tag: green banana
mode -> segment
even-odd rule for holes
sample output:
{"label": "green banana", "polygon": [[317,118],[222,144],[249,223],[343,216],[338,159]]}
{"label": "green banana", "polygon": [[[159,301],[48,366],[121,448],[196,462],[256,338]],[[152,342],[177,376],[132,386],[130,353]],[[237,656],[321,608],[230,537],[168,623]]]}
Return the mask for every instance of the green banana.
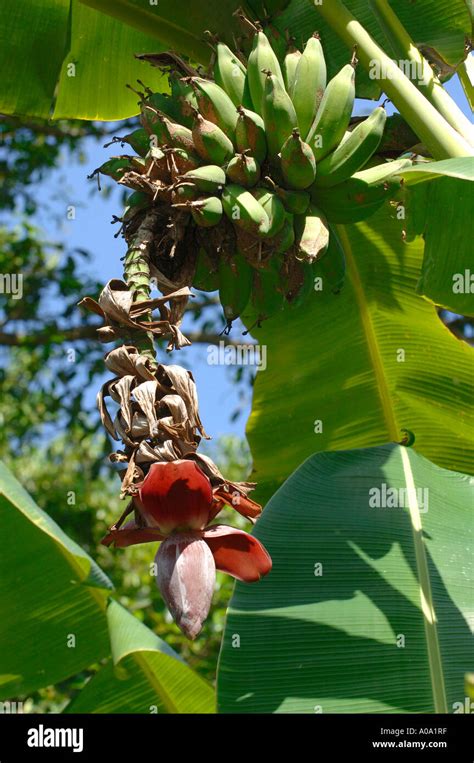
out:
{"label": "green banana", "polygon": [[347,224],[359,222],[364,220],[376,212],[383,204],[387,200],[393,197],[400,187],[400,180],[395,177],[390,177],[385,181],[372,185],[359,177],[366,171],[356,174],[339,185],[329,188],[318,188],[314,186],[311,189],[311,199],[325,214],[330,223]]}
{"label": "green banana", "polygon": [[265,238],[272,238],[278,234],[284,225],[287,213],[279,197],[273,192],[261,187],[252,190],[252,194],[262,207],[267,215],[268,221],[268,226],[265,231],[261,230],[260,235]]}
{"label": "green banana", "polygon": [[268,233],[270,226],[270,222],[267,213],[263,207],[251,192],[240,186],[235,184],[229,184],[225,186],[222,195],[222,200],[224,212],[234,225],[256,236],[262,236]]}
{"label": "green banana", "polygon": [[219,280],[218,271],[213,260],[202,246],[199,250],[196,261],[196,268],[192,284],[193,287],[201,291],[209,292],[217,290],[219,287]]}
{"label": "green banana", "polygon": [[216,60],[214,66],[214,77],[215,81],[229,96],[235,106],[243,105],[251,107],[252,103],[246,73],[246,68],[239,59],[230,49],[226,44],[218,41],[216,49]]}
{"label": "green banana", "polygon": [[214,82],[198,77],[192,77],[191,83],[195,90],[199,110],[204,118],[212,122],[216,125],[234,142],[235,136],[235,130],[237,122],[237,115],[235,105],[225,91]]}
{"label": "green banana", "polygon": [[258,163],[254,157],[245,155],[247,153],[241,153],[233,157],[228,164],[226,170],[227,177],[234,183],[249,188],[253,187],[260,179],[260,168]]}
{"label": "green banana", "polygon": [[196,117],[192,132],[192,136],[195,149],[202,158],[217,165],[222,165],[232,157],[234,150],[232,142],[222,130],[214,123],[204,118],[198,113]]}
{"label": "green banana", "polygon": [[202,163],[201,159],[198,155],[181,148],[165,148],[164,150],[168,158],[168,162],[170,167],[171,175],[173,179],[191,170],[198,168]]}
{"label": "green banana", "polygon": [[318,279],[321,279],[321,284],[323,293],[329,290],[334,294],[338,294],[344,285],[345,278],[346,264],[344,252],[338,236],[333,227],[330,227],[330,237],[328,249],[326,255],[312,265],[312,269],[313,289],[318,291]]}
{"label": "green banana", "polygon": [[[216,225],[221,221],[223,213],[222,202],[217,196],[209,196],[204,199],[186,202],[185,204],[190,211],[193,218],[196,224],[201,227],[212,227]],[[173,205],[177,207],[182,205]]]}
{"label": "green banana", "polygon": [[312,125],[306,138],[306,142],[311,146],[317,163],[330,153],[334,147],[338,145],[343,137],[349,124],[355,97],[355,70],[353,64],[346,64],[328,84]]}
{"label": "green banana", "polygon": [[286,300],[291,308],[298,308],[306,302],[311,294],[314,294],[313,266],[308,263],[299,261],[292,258],[285,259],[286,273],[284,272],[282,278],[282,286],[284,290]]}
{"label": "green banana", "polygon": [[310,194],[305,191],[299,191],[286,189],[279,186],[275,186],[275,190],[282,202],[285,208],[289,213],[301,215],[305,213],[310,203]]}
{"label": "green banana", "polygon": [[142,174],[145,170],[145,160],[139,157],[123,155],[125,156],[121,156],[113,157],[99,167],[90,175],[87,177],[91,178],[99,174],[106,175],[117,181],[121,179],[125,173],[134,171]]}
{"label": "green banana", "polygon": [[302,136],[306,138],[315,118],[319,106],[323,97],[327,81],[327,70],[323,51],[318,35],[313,35],[307,42],[302,55],[297,66],[293,88],[289,91],[297,114],[299,128]]}
{"label": "green banana", "polygon": [[148,104],[156,110],[164,114],[173,121],[183,123],[181,117],[179,106],[174,97],[167,94],[159,93],[152,93],[146,97],[142,103],[142,109],[144,104]]}
{"label": "green banana", "polygon": [[304,216],[295,216],[295,222],[297,245],[297,252],[295,256],[299,259],[310,264],[321,258],[327,249],[329,241],[329,231],[325,217],[319,209],[312,203]]}
{"label": "green banana", "polygon": [[292,247],[295,241],[294,219],[292,214],[286,213],[283,226],[277,235],[272,239],[271,243],[275,248],[275,254],[284,254]]}
{"label": "green banana", "polygon": [[285,56],[283,64],[283,74],[285,86],[288,93],[292,95],[296,74],[297,67],[302,55],[301,51],[292,46]]}
{"label": "green banana", "polygon": [[[169,80],[171,91],[171,99],[175,109],[178,112],[177,121],[191,129],[194,120],[194,116],[195,111],[198,107],[197,99],[194,90],[189,81],[182,77],[176,72],[171,72],[169,76]],[[166,110],[160,106],[156,106],[162,111],[166,113]]]}
{"label": "green banana", "polygon": [[318,171],[315,184],[320,187],[331,187],[342,182],[366,165],[379,146],[382,138],[386,121],[386,113],[383,107],[377,107],[368,118],[358,124],[350,134],[339,145],[336,149],[318,164]]}
{"label": "green banana", "polygon": [[228,325],[238,318],[246,307],[250,299],[252,288],[252,278],[253,270],[241,254],[238,252],[232,255],[222,253],[219,259],[219,298],[224,311],[224,315]]}
{"label": "green banana", "polygon": [[[150,133],[149,142],[150,145],[154,145],[182,148],[187,151],[193,151],[193,140],[192,131],[187,127],[177,122],[172,121],[164,114],[147,105],[145,108],[145,115],[142,121],[147,132]],[[146,112],[150,112],[149,117]]]}
{"label": "green banana", "polygon": [[179,185],[191,183],[200,191],[214,193],[220,190],[225,186],[226,178],[224,170],[220,167],[216,165],[206,165],[191,170],[181,175],[179,179]]}
{"label": "green banana", "polygon": [[281,153],[281,169],[285,181],[292,189],[303,190],[314,183],[316,176],[316,162],[310,146],[301,139],[299,129],[294,129],[292,133],[282,146]]}
{"label": "green banana", "polygon": [[135,191],[127,197],[124,212],[122,219],[124,221],[131,219],[137,211],[144,209],[150,206],[151,200],[149,195],[142,192]]}
{"label": "green banana", "polygon": [[151,147],[146,156],[146,175],[151,180],[158,180],[166,184],[170,183],[171,178],[167,155],[165,153],[162,149],[153,147]]}
{"label": "green banana", "polygon": [[164,114],[158,114],[158,117],[162,123],[164,130],[164,143],[169,146],[178,148],[182,148],[187,151],[193,151],[193,132],[187,127],[178,123],[170,121]]}
{"label": "green banana", "polygon": [[124,136],[121,140],[122,143],[128,143],[135,152],[141,157],[145,157],[151,146],[149,133],[144,128],[140,128]]}
{"label": "green banana", "polygon": [[169,137],[164,123],[161,117],[162,115],[157,109],[146,102],[143,102],[140,117],[140,122],[144,130],[151,136],[153,136],[153,141],[160,145],[165,145],[169,139]]}
{"label": "green banana", "polygon": [[392,179],[403,170],[412,166],[413,164],[412,160],[408,158],[403,158],[401,159],[389,161],[372,167],[353,174],[353,178],[360,180],[366,183],[370,186],[378,186]]}
{"label": "green banana", "polygon": [[246,150],[250,150],[250,155],[254,156],[259,163],[263,163],[267,154],[267,143],[265,129],[265,125],[260,115],[239,105],[238,110],[238,118],[236,128],[236,141],[237,149],[242,152]]}
{"label": "green banana", "polygon": [[247,77],[254,111],[263,116],[263,100],[265,89],[265,82],[266,76],[263,70],[270,70],[279,81],[284,90],[284,80],[279,61],[271,46],[267,37],[262,31],[258,31],[254,37],[252,49],[248,57],[247,70]]}
{"label": "green banana", "polygon": [[252,293],[250,302],[253,310],[256,314],[257,323],[259,324],[264,320],[268,319],[283,309],[285,303],[285,299],[281,284],[279,269],[276,262],[273,266],[266,270],[254,270],[253,275]]}
{"label": "green banana", "polygon": [[194,183],[187,182],[183,182],[173,187],[171,200],[174,204],[183,202],[188,201],[194,201],[198,199],[200,195],[200,192],[197,187]]}
{"label": "green banana", "polygon": [[272,161],[276,160],[287,138],[297,126],[297,116],[291,99],[280,80],[268,70],[266,76],[264,93],[262,101],[263,116],[266,132],[269,156]]}

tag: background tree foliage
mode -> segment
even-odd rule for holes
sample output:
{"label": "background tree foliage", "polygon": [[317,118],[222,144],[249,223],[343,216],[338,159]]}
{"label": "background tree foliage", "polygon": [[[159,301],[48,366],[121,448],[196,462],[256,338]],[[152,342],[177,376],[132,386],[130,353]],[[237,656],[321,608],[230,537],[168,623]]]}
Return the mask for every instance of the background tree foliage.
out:
{"label": "background tree foliage", "polygon": [[[110,130],[90,122],[65,121],[53,123],[2,116],[0,123],[1,144],[0,151],[0,273],[23,273],[23,299],[0,293],[0,457],[37,502],[70,536],[91,554],[114,582],[119,601],[151,628],[208,680],[214,682],[218,651],[223,630],[225,613],[233,587],[232,578],[219,574],[212,615],[207,621],[201,638],[195,643],[188,642],[171,619],[148,570],[154,552],[144,545],[117,552],[99,545],[106,530],[123,508],[118,498],[118,479],[107,459],[112,444],[99,426],[99,418],[90,396],[104,370],[103,357],[106,348],[96,340],[94,317],[77,309],[77,304],[85,294],[97,296],[103,286],[87,274],[94,253],[69,249],[59,235],[53,242],[35,222],[35,214],[49,207],[43,185],[68,150],[84,162],[84,176],[88,170],[85,140],[90,137],[103,143]],[[250,470],[250,459],[246,442],[229,435],[208,446],[208,451],[230,479],[243,479]],[[26,711],[58,712],[82,687],[94,668],[57,686],[47,687],[24,699]],[[215,331],[222,321],[214,296],[201,293],[193,304],[191,334],[194,341],[215,342],[221,339]],[[243,401],[254,376],[248,369],[231,368]],[[128,132],[135,121],[128,120],[113,130],[119,134]],[[233,412],[234,418],[241,414],[241,407]],[[239,526],[247,527],[242,518]]]}

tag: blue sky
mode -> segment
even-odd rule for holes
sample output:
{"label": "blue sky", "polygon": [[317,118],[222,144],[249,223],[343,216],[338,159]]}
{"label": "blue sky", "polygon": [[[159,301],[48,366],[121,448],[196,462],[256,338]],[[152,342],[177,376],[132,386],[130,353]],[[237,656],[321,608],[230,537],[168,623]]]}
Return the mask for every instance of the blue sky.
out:
{"label": "blue sky", "polygon": [[[91,276],[105,283],[109,278],[122,278],[121,258],[126,248],[122,238],[113,238],[118,226],[111,226],[112,215],[121,215],[120,192],[113,181],[106,178],[102,178],[102,185],[107,191],[98,192],[96,180],[87,180],[87,175],[109,157],[121,153],[120,144],[105,149],[98,141],[87,139],[84,144],[85,162],[73,155],[63,155],[60,167],[49,176],[47,181],[37,188],[43,200],[50,200],[49,208],[52,212],[39,214],[35,221],[42,226],[48,240],[62,240],[69,248],[82,248],[91,252],[93,256],[88,267]],[[206,429],[214,438],[227,433],[244,434],[246,420],[250,411],[250,397],[241,416],[234,422],[229,417],[239,404],[238,393],[227,367],[207,365],[207,348],[202,345],[196,345],[164,358],[163,362],[179,363],[192,370],[198,386],[201,414]],[[447,89],[466,114],[471,114],[458,79],[454,77],[447,85]],[[358,101],[356,108],[357,114],[367,114],[375,107],[372,101]],[[76,220],[67,220],[66,213],[68,205],[76,206]],[[236,325],[233,330],[233,337],[238,341],[241,330]],[[96,388],[90,391],[90,402],[95,398]],[[116,135],[125,134],[118,123]],[[390,114],[394,110],[389,103],[387,109]]]}

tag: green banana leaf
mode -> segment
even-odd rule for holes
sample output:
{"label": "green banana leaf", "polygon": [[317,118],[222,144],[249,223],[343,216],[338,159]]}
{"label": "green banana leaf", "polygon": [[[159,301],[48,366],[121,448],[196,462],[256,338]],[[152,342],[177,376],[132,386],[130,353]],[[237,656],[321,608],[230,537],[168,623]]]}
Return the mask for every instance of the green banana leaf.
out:
{"label": "green banana leaf", "polygon": [[[186,0],[159,0],[155,3],[138,0],[39,0],[28,4],[4,0],[0,7],[0,73],[2,81],[0,109],[3,113],[42,117],[114,120],[137,114],[136,98],[125,86],[139,78],[155,89],[166,88],[158,71],[136,60],[133,54],[154,52],[171,48],[207,66],[211,54],[203,32],[209,29],[231,44],[233,35],[241,35],[241,29],[233,17],[234,11],[242,5],[250,16],[262,19],[274,32],[276,44],[283,48],[287,28],[300,44],[319,28],[332,75],[348,60],[348,52],[335,33],[325,25],[310,0],[270,0],[250,0],[246,3],[234,0],[204,3],[190,3]],[[397,4],[397,12],[415,41],[435,48],[450,65],[457,65],[464,58],[464,40],[470,31],[469,13],[463,0],[442,4],[433,0],[421,0],[414,14],[412,3]],[[365,0],[347,0],[347,6],[387,50],[387,42]],[[363,71],[358,72],[358,96],[377,97],[378,87]]]}
{"label": "green banana leaf", "polygon": [[255,498],[265,503],[284,480],[315,450],[349,449],[402,441],[405,428],[416,435],[415,448],[435,463],[446,468],[469,473],[473,471],[472,411],[474,368],[474,355],[470,346],[451,335],[439,319],[434,307],[414,293],[422,265],[423,243],[420,237],[408,244],[402,238],[404,220],[398,220],[396,207],[388,204],[365,223],[337,228],[345,251],[347,267],[345,284],[338,295],[329,290],[315,291],[300,308],[287,308],[251,331],[255,339],[266,351],[267,367],[256,374],[252,411],[247,430],[254,463],[254,478],[258,484]]}
{"label": "green banana leaf", "polygon": [[0,525],[2,529],[0,557],[0,699],[31,692],[41,687],[56,683],[79,672],[108,655],[110,651],[105,611],[112,584],[91,558],[78,546],[39,508],[3,464],[0,463]]}
{"label": "green banana leaf", "polygon": [[0,701],[30,693],[42,687],[60,682],[112,656],[97,672],[67,708],[67,712],[150,712],[205,713],[214,712],[214,690],[155,634],[114,600],[109,600],[113,585],[93,560],[63,532],[49,516],[40,509],[4,465],[0,463],[0,524],[2,531],[0,556]]}
{"label": "green banana leaf", "polygon": [[219,665],[218,704],[219,712],[340,713],[464,712],[464,675],[472,663],[472,634],[468,623],[472,608],[472,552],[468,551],[472,534],[473,480],[466,475],[441,469],[412,450],[393,444],[374,448],[314,454],[297,470],[271,499],[253,533],[265,544],[273,559],[273,571],[256,586],[237,583],[228,615]]}
{"label": "green banana leaf", "polygon": [[474,181],[474,157],[460,157],[439,161],[421,163],[399,173],[404,179],[406,186],[412,186],[430,180],[438,179],[440,177],[449,177],[465,181]]}
{"label": "green banana leaf", "polygon": [[100,668],[80,693],[68,706],[65,713],[213,713],[215,709],[215,693],[212,687],[186,664],[171,648],[117,602],[111,600],[107,612],[111,640],[113,661]]}
{"label": "green banana leaf", "polygon": [[114,120],[131,116],[138,112],[137,96],[126,88],[126,84],[136,85],[136,78],[145,78],[150,87],[160,88],[161,72],[133,58],[135,54],[156,52],[162,48],[150,32],[144,33],[84,6],[76,0],[44,0],[21,4],[13,0],[5,0],[0,5],[0,70],[2,81],[0,96],[0,109],[3,113],[45,118],[72,118]]}
{"label": "green banana leaf", "polygon": [[472,182],[474,178],[474,157],[467,157],[423,164],[401,173],[404,177],[406,190],[405,198],[407,211],[407,232],[410,237],[422,234],[425,244],[423,265],[416,292],[437,304],[456,313],[474,316],[474,273],[472,253],[472,221],[474,217],[474,194]]}

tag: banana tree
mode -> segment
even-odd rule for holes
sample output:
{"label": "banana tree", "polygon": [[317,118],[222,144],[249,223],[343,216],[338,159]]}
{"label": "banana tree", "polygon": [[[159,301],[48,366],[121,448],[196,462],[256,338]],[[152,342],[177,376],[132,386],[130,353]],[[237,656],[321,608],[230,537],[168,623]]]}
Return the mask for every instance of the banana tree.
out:
{"label": "banana tree", "polygon": [[[474,316],[474,304],[465,221],[473,217],[474,130],[442,84],[458,71],[468,95],[469,12],[462,0],[446,4],[426,0],[416,15],[407,1],[394,8],[387,0],[224,2],[202,6],[166,0],[155,3],[63,0],[23,10],[6,1],[1,8],[9,34],[2,51],[3,87],[0,106],[6,114],[112,120],[139,114],[137,129],[117,140],[134,151],[111,158],[93,173],[110,177],[131,192],[120,222],[127,245],[123,280],[109,280],[97,300],[85,295],[81,305],[101,317],[99,341],[116,344],[104,357],[110,377],[97,396],[102,423],[118,446],[109,458],[119,466],[125,509],[102,542],[117,547],[160,542],[152,573],[174,619],[188,638],[197,638],[210,607],[217,569],[238,579],[225,631],[218,680],[218,708],[227,712],[453,712],[461,701],[468,658],[467,508],[472,497],[472,350],[442,326],[436,307]],[[20,595],[38,615],[30,617],[8,603],[4,638],[20,624],[27,634],[42,623],[38,653],[2,650],[5,698],[90,668],[91,679],[68,712],[212,711],[212,691],[172,651],[114,600],[111,584],[90,559],[34,508],[5,472],[4,509],[37,575],[45,564],[51,582],[43,599],[22,577]],[[189,370],[161,362],[156,347],[176,351],[190,343],[180,328],[192,289],[219,292],[225,333],[239,317],[268,357],[268,368],[258,373],[248,431],[256,483],[230,480],[198,448],[206,434],[199,414],[196,385]],[[80,649],[58,654],[43,676],[38,660],[53,636],[60,650],[72,632]],[[226,506],[258,525],[253,533],[213,521]],[[384,93],[398,112],[388,117],[385,101],[363,119],[353,111],[357,98],[378,99]],[[5,562],[6,597],[15,560]],[[33,39],[37,56],[25,61],[23,52]],[[127,690],[116,688],[119,675],[128,680]],[[94,627],[95,640],[80,637]]]}

